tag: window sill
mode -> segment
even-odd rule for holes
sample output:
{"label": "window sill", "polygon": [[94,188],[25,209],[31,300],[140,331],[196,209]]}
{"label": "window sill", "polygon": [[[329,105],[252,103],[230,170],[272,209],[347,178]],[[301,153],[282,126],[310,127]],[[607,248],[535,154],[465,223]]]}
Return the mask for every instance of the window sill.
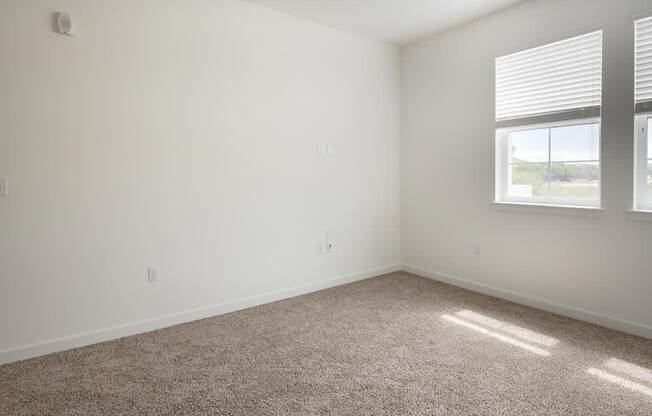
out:
{"label": "window sill", "polygon": [[563,215],[584,217],[591,218],[597,218],[602,216],[603,209],[596,207],[561,205],[553,205],[535,204],[516,202],[493,202],[491,204],[492,208],[498,211],[536,214],[551,215]]}
{"label": "window sill", "polygon": [[651,211],[645,210],[631,210],[629,211],[628,212],[628,216],[631,221],[636,222],[652,222],[652,209]]}

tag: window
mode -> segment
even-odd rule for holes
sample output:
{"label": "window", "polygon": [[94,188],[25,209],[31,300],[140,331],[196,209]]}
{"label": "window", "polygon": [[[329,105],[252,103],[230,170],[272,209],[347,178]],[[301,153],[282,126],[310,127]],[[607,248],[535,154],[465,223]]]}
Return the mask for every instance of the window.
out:
{"label": "window", "polygon": [[637,115],[636,128],[637,132],[636,143],[636,150],[635,173],[636,180],[635,193],[635,209],[652,211],[652,135],[649,130],[652,129],[652,114],[646,115]]}
{"label": "window", "polygon": [[496,59],[496,201],[502,202],[599,207],[601,198],[600,171],[600,121],[602,78],[602,31],[591,33]]}
{"label": "window", "polygon": [[636,21],[635,60],[635,79],[636,124],[635,190],[635,209],[642,210],[652,210],[652,136],[649,131],[652,126],[652,17]]}
{"label": "window", "polygon": [[541,203],[554,203],[576,205],[598,205],[600,198],[600,162],[599,158],[600,126],[599,122],[581,121],[574,124],[566,122],[545,126],[508,129],[502,130],[499,136],[504,154],[500,157],[507,161],[504,178],[505,182],[502,187],[506,192],[503,196],[505,201]]}

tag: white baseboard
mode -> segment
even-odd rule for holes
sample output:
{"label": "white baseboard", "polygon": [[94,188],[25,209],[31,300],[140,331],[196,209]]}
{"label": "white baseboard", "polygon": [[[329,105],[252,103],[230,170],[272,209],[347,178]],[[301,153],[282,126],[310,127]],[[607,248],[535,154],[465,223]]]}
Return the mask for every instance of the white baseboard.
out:
{"label": "white baseboard", "polygon": [[596,313],[535,298],[510,291],[497,288],[471,281],[447,274],[425,269],[412,265],[404,264],[402,270],[406,272],[477,292],[549,312],[579,320],[588,322],[630,334],[645,338],[652,339],[652,327],[622,320],[606,316]]}
{"label": "white baseboard", "polygon": [[325,289],[401,270],[401,265],[390,265],[381,268],[338,277],[303,286],[291,288],[192,310],[123,325],[32,344],[6,350],[0,351],[0,365],[44,355],[138,334],[236,311]]}
{"label": "white baseboard", "polygon": [[403,271],[449,284],[553,313],[588,322],[642,337],[652,339],[652,327],[634,323],[571,307],[484,285],[444,273],[437,272],[410,265],[409,264],[387,266],[377,269],[347,275],[303,286],[291,288],[165,316],[104,329],[37,343],[0,351],[0,365],[111,340],[224,314],[337,286],[393,272]]}

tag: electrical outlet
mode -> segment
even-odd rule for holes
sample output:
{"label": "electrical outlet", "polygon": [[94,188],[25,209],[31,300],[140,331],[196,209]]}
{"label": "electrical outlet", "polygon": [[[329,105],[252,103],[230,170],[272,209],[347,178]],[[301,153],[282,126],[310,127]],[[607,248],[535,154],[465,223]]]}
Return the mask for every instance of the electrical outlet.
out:
{"label": "electrical outlet", "polygon": [[7,177],[5,176],[0,176],[0,196],[7,196],[8,194],[8,186]]}
{"label": "electrical outlet", "polygon": [[476,256],[480,256],[481,252],[481,248],[479,243],[474,243],[473,246],[473,254]]}
{"label": "electrical outlet", "polygon": [[159,280],[159,273],[160,275],[158,268],[150,267],[148,269],[148,282],[151,284],[157,283]]}
{"label": "electrical outlet", "polygon": [[329,232],[331,231],[326,231],[326,237],[325,244],[326,250],[327,252],[331,252],[333,251],[335,247],[335,243],[331,233]]}

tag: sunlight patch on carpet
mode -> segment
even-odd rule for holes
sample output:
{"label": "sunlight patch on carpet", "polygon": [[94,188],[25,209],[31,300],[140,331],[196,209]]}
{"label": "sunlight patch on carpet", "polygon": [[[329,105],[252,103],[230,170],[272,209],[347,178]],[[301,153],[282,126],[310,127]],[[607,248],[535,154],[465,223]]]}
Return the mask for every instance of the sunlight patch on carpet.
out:
{"label": "sunlight patch on carpet", "polygon": [[488,316],[469,310],[464,310],[456,313],[455,315],[496,330],[499,330],[508,334],[522,339],[531,342],[543,345],[547,347],[551,347],[559,343],[558,339],[545,335],[535,331],[492,318]]}
{"label": "sunlight patch on carpet", "polygon": [[616,371],[627,375],[635,379],[648,383],[652,384],[652,372],[646,368],[638,366],[616,358],[612,358],[605,363],[605,366],[611,369]]}
{"label": "sunlight patch on carpet", "polygon": [[549,356],[550,352],[526,343],[505,335],[503,335],[485,328],[457,317],[445,314],[441,316],[448,321],[475,331],[501,341],[542,356]]}
{"label": "sunlight patch on carpet", "polygon": [[634,382],[606,371],[601,370],[596,368],[588,368],[587,373],[598,377],[602,379],[621,386],[637,392],[642,393],[652,398],[652,389],[642,384]]}

